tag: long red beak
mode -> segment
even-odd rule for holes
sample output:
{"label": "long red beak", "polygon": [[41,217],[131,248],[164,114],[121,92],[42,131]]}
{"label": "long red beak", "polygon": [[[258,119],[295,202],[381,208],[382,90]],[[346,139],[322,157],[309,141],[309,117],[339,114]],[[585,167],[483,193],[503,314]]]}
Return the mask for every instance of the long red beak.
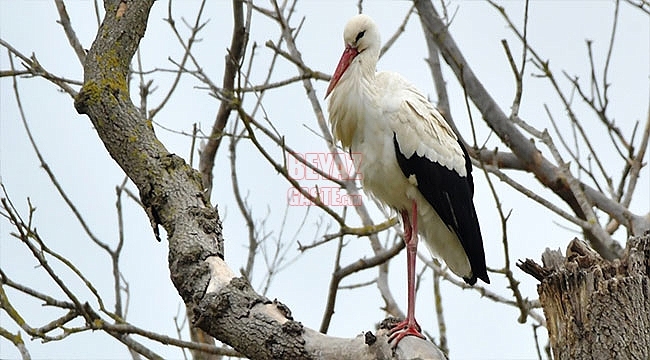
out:
{"label": "long red beak", "polygon": [[340,59],[336,69],[330,81],[325,97],[326,98],[336,86],[342,76],[353,60],[359,53],[357,49],[347,45]]}

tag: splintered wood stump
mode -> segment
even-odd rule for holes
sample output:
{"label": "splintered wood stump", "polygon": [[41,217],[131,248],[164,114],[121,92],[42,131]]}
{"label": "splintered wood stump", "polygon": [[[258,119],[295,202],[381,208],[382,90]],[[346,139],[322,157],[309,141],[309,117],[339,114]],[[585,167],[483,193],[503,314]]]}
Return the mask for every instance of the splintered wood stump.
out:
{"label": "splintered wood stump", "polygon": [[521,269],[540,280],[538,291],[545,316],[554,359],[650,359],[650,234],[644,236],[629,239],[623,258],[612,261],[605,260],[583,242],[577,239],[571,240],[564,258],[559,250],[547,250],[542,256],[543,267],[530,260],[517,264]]}

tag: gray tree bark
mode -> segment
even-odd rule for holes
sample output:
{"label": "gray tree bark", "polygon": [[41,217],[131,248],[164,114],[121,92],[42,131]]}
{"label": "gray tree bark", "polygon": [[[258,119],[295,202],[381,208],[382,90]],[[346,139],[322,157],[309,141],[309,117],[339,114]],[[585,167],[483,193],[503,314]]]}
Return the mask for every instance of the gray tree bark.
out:
{"label": "gray tree bark", "polygon": [[555,359],[650,359],[650,234],[640,237],[634,237],[629,240],[623,258],[612,261],[605,260],[583,242],[574,238],[568,246],[565,258],[559,250],[548,250],[542,255],[543,267],[528,259],[518,266],[541,281],[538,290],[546,318],[552,352]]}
{"label": "gray tree bark", "polygon": [[130,63],[145,31],[150,10],[155,0],[105,0],[104,5],[106,14],[91,48],[85,58],[84,71],[84,84],[74,103],[77,111],[88,116],[110,155],[136,185],[155,234],[159,239],[159,225],[166,230],[169,247],[169,263],[171,279],[191,314],[192,323],[220,341],[228,344],[250,359],[445,359],[444,354],[431,343],[414,337],[405,338],[394,351],[387,342],[386,329],[373,334],[368,332],[352,339],[330,337],[307,328],[292,318],[289,309],[277,301],[272,301],[256,293],[244,279],[236,277],[224,261],[222,227],[218,212],[209,202],[199,172],[193,169],[181,158],[169,152],[156,137],[151,122],[146,119],[131,101],[127,82]]}

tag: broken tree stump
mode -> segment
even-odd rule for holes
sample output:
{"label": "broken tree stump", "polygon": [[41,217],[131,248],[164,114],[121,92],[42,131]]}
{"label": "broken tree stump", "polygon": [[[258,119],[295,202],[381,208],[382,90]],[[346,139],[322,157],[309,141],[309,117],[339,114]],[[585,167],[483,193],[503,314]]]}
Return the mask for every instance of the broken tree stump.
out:
{"label": "broken tree stump", "polygon": [[559,250],[546,250],[542,257],[542,266],[529,259],[516,265],[539,280],[538,291],[546,320],[553,357],[558,360],[571,359],[650,359],[650,234],[644,236],[629,238],[623,258],[612,261],[605,260],[601,257],[585,243],[577,239],[571,241],[564,257]]}

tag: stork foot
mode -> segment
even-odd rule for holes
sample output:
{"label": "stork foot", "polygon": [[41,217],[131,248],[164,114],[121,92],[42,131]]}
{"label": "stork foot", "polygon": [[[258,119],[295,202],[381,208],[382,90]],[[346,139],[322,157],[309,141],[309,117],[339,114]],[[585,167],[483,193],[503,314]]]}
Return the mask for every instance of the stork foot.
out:
{"label": "stork foot", "polygon": [[403,321],[395,325],[390,331],[388,342],[392,344],[392,349],[396,348],[399,342],[405,337],[410,335],[420,337],[418,338],[426,339],[424,335],[420,332],[421,328],[415,319],[410,319],[408,318]]}

